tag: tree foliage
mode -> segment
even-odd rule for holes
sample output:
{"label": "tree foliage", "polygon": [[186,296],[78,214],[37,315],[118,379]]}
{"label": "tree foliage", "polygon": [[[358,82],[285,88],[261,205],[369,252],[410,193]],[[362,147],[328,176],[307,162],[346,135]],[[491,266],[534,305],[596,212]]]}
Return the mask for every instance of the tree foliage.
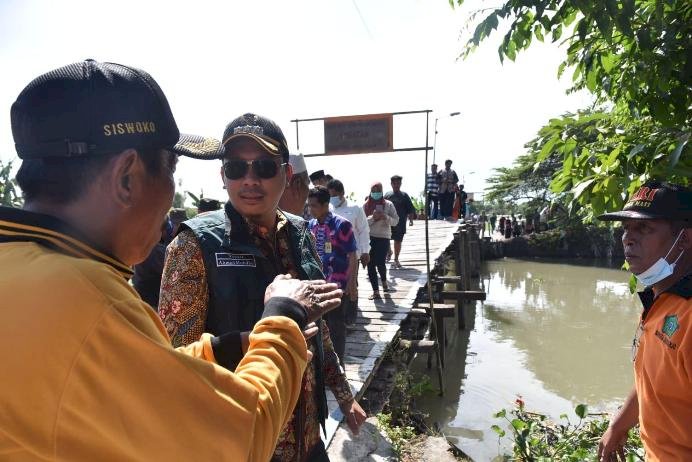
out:
{"label": "tree foliage", "polygon": [[545,141],[539,137],[526,144],[527,152],[516,158],[512,166],[495,168],[494,173],[487,181],[488,185],[484,199],[488,202],[493,213],[508,214],[519,214],[532,218],[547,206],[551,211],[552,221],[563,226],[574,224],[580,220],[575,216],[571,217],[568,208],[568,198],[564,195],[553,192],[550,188],[553,179],[562,167],[562,157],[557,155],[551,155],[539,162],[540,151]]}
{"label": "tree foliage", "polygon": [[562,206],[572,214],[579,210],[586,222],[606,211],[622,208],[627,197],[649,178],[662,178],[682,184],[690,184],[692,177],[692,156],[682,156],[689,139],[689,133],[657,124],[649,117],[634,118],[616,111],[586,110],[552,119],[540,129],[536,138],[525,145],[527,151],[517,158],[512,167],[497,168],[494,175],[488,179],[489,186],[486,198],[490,200],[548,202]]}
{"label": "tree foliage", "polygon": [[[692,3],[687,0],[608,0],[596,2],[585,0],[508,0],[498,8],[479,11],[472,15],[471,24],[475,29],[462,52],[462,57],[466,56],[497,29],[501,20],[509,21],[509,27],[498,50],[500,58],[514,60],[518,52],[529,47],[533,40],[559,42],[566,46],[567,56],[558,69],[559,76],[567,69],[573,70],[574,89],[588,88],[601,101],[611,101],[628,108],[634,116],[648,116],[664,126],[690,126],[692,99],[691,84],[692,64]],[[456,5],[462,5],[465,0],[456,0]]]}
{"label": "tree foliage", "polygon": [[526,145],[528,152],[516,158],[512,166],[495,168],[494,173],[487,181],[488,185],[484,199],[493,202],[513,202],[517,203],[523,201],[550,202],[554,196],[550,191],[549,187],[554,175],[561,166],[561,159],[556,156],[549,156],[542,162],[537,161],[540,150],[535,148],[538,138]]}
{"label": "tree foliage", "polygon": [[[465,57],[498,28],[502,19],[508,23],[508,29],[498,50],[500,58],[515,59],[518,52],[528,48],[534,39],[541,41],[547,38],[566,46],[566,57],[559,67],[558,76],[567,70],[572,71],[573,90],[586,88],[596,96],[596,108],[552,119],[538,132],[538,137],[529,143],[520,171],[509,169],[497,171],[506,178],[516,176],[517,190],[531,188],[537,179],[527,174],[525,159],[536,159],[533,174],[539,174],[547,161],[552,166],[556,160],[561,163],[550,183],[550,193],[569,205],[571,212],[581,207],[586,220],[605,211],[621,208],[626,198],[646,180],[653,178],[689,184],[692,177],[692,161],[689,147],[692,100],[692,2],[673,0],[632,0],[593,2],[585,0],[506,0],[501,6],[473,13],[470,21],[475,30],[461,54]],[[460,6],[464,0],[456,0]]]}
{"label": "tree foliage", "polygon": [[0,205],[4,206],[21,207],[23,203],[16,181],[12,177],[12,162],[4,163],[0,159]]}
{"label": "tree foliage", "polygon": [[585,220],[608,211],[622,208],[628,196],[638,189],[642,183],[650,178],[662,178],[682,184],[689,184],[692,177],[692,156],[681,154],[688,149],[689,132],[657,124],[650,116],[636,118],[617,110],[610,111],[598,110],[569,114],[553,119],[539,131],[537,140],[528,146],[529,152],[535,155],[539,164],[559,156],[562,164],[556,171],[550,186],[551,193],[568,198],[570,210],[575,210],[575,206],[584,206]]}

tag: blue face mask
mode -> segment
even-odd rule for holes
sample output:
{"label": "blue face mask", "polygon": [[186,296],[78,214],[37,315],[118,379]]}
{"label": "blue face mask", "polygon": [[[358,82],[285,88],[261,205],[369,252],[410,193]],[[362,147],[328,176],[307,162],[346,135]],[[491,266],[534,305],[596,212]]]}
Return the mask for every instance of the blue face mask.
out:
{"label": "blue face mask", "polygon": [[666,259],[677,243],[682,233],[682,229],[675,241],[665,257],[659,258],[653,265],[643,272],[639,274],[635,274],[635,276],[639,282],[648,287],[653,285],[668,277],[673,274],[677,262],[685,251],[681,252],[677,259],[673,263],[669,263]]}
{"label": "blue face mask", "polygon": [[383,195],[383,193],[381,192],[372,192],[371,191],[370,196],[373,200],[378,200],[382,199]]}
{"label": "blue face mask", "polygon": [[342,200],[340,197],[336,196],[330,198],[330,204],[335,208],[339,207],[341,205],[342,201]]}

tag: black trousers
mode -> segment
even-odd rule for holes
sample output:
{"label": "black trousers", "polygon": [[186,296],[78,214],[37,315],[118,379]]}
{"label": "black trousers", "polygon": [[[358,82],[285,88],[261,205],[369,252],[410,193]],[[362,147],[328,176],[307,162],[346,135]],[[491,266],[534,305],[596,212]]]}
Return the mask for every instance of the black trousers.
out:
{"label": "black trousers", "polygon": [[342,302],[345,306],[345,319],[347,324],[352,324],[356,322],[357,316],[357,309],[358,307],[357,300],[355,301],[351,300],[349,296],[345,296]]}
{"label": "black trousers", "polygon": [[452,216],[452,213],[454,204],[455,192],[446,192],[440,194],[440,213],[443,218],[447,218]]}
{"label": "black trousers", "polygon": [[377,275],[378,271],[381,280],[386,281],[387,274],[386,265],[386,256],[389,249],[389,239],[385,238],[371,237],[370,242],[371,247],[370,254],[370,260],[368,264],[368,275],[373,291],[379,291],[379,287]]}
{"label": "black trousers", "polygon": [[310,462],[329,462],[330,460],[323,442],[322,443],[321,438],[316,445],[312,449],[306,460]]}
{"label": "black trousers", "polygon": [[330,331],[330,334],[334,349],[343,368],[345,351],[346,335],[346,328],[345,317],[347,306],[349,302],[347,294],[346,296],[342,297],[342,304],[338,307],[324,315],[324,319]]}
{"label": "black trousers", "polygon": [[438,195],[433,196],[431,195],[428,200],[427,211],[428,217],[431,219],[437,219],[439,216],[439,203],[440,203]]}

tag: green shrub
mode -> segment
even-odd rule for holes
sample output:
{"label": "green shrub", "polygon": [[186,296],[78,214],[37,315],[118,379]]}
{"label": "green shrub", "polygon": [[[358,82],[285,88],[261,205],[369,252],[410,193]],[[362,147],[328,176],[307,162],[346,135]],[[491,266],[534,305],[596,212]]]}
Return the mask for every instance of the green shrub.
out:
{"label": "green shrub", "polygon": [[[507,426],[511,432],[509,436],[513,439],[513,455],[509,460],[529,462],[550,461],[572,461],[597,460],[598,445],[601,437],[608,427],[609,421],[604,414],[589,414],[587,406],[583,404],[576,405],[575,412],[578,421],[572,422],[566,414],[561,415],[559,423],[552,422],[544,415],[525,410],[523,399],[516,399],[515,408],[508,413],[504,408],[493,416],[505,420],[509,425]],[[625,447],[628,461],[644,461],[643,450],[638,430],[633,428],[629,434]],[[492,425],[492,430],[497,433],[499,438],[507,437],[507,433],[500,425]]]}

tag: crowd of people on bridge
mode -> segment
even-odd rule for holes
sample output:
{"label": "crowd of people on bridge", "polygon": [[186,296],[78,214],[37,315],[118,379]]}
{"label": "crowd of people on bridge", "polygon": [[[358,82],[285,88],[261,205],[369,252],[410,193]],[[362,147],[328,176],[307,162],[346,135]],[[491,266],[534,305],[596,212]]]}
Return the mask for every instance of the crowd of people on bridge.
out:
{"label": "crowd of people on bridge", "polygon": [[[303,156],[290,153],[282,129],[268,117],[247,112],[229,121],[220,139],[180,134],[163,91],[147,72],[125,66],[87,60],[51,71],[28,84],[11,108],[12,132],[21,164],[16,178],[26,200],[22,209],[0,207],[0,297],[4,319],[0,325],[3,377],[0,399],[0,452],[9,460],[186,460],[329,461],[322,439],[328,412],[326,390],[332,391],[350,429],[356,434],[367,416],[353,395],[344,371],[346,331],[358,320],[358,266],[366,267],[375,303],[391,290],[386,272],[401,269],[401,244],[417,213],[399,175],[390,177],[391,192],[375,181],[363,203],[348,201],[344,183],[320,170],[309,174]],[[635,389],[604,437],[601,449],[605,461],[621,452],[623,434],[639,421],[650,460],[688,460],[692,454],[692,441],[687,426],[692,420],[692,363],[692,313],[690,280],[692,237],[689,190],[651,183],[637,193],[622,211],[602,217],[625,222],[623,242],[631,271],[650,288],[641,295],[645,308],[636,340]],[[218,161],[227,201],[200,200],[196,217],[188,219],[184,210],[171,210],[177,157]],[[449,159],[440,173],[434,165],[427,179],[429,216],[444,219],[466,216],[466,195]],[[505,219],[503,230],[514,228],[513,221]]]}
{"label": "crowd of people on bridge", "polygon": [[451,167],[454,162],[450,159],[445,160],[445,167],[442,171],[438,171],[438,165],[434,163],[430,165],[430,171],[426,176],[426,212],[429,218],[435,220],[454,220],[465,219],[468,215],[468,195],[464,190],[464,185],[459,183],[459,176]]}

